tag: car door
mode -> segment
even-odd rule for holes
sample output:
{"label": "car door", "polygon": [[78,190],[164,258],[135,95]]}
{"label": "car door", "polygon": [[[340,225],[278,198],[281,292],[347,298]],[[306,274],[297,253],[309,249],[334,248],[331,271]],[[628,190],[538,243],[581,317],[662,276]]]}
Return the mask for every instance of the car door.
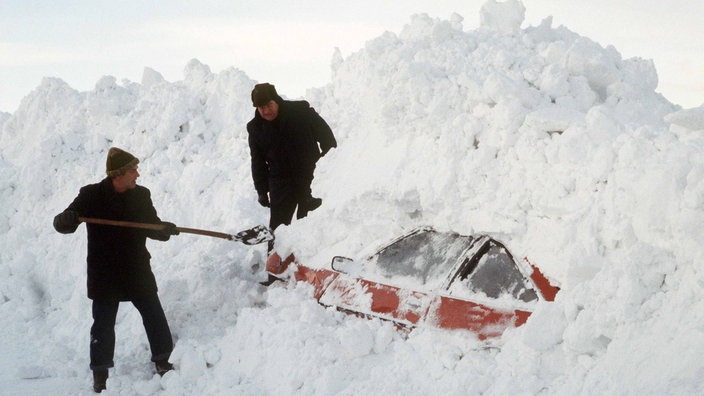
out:
{"label": "car door", "polygon": [[415,325],[425,317],[430,306],[437,296],[432,292],[446,282],[447,274],[454,271],[459,259],[471,241],[471,237],[462,236],[455,233],[441,233],[429,228],[419,228],[395,240],[361,262],[354,264],[360,267],[354,271],[359,276],[339,276],[333,280],[325,290],[319,300],[323,304],[337,307],[344,310],[395,321],[404,325]]}
{"label": "car door", "polygon": [[466,329],[478,334],[480,339],[499,336],[507,327],[515,327],[525,323],[531,312],[525,309],[526,303],[537,300],[537,295],[518,268],[510,252],[500,243],[487,236],[482,236],[474,240],[473,246],[466,251],[461,263],[449,277],[445,288],[431,304],[424,321],[436,327],[451,329]]}

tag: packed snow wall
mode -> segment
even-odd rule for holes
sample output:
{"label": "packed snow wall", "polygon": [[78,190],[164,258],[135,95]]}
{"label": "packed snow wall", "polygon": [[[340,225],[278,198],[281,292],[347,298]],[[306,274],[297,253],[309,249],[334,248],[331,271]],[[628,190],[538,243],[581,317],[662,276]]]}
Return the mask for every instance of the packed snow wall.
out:
{"label": "packed snow wall", "polygon": [[[312,192],[325,200],[321,209],[277,232],[277,248],[307,262],[326,264],[333,253],[359,257],[402,231],[424,224],[465,233],[488,233],[504,241],[517,257],[526,256],[564,287],[555,304],[543,306],[504,348],[497,362],[507,365],[518,356],[544,355],[563,365],[524,365],[516,379],[504,378],[502,385],[525,378],[567,377],[561,384],[576,384],[596,391],[608,371],[620,373],[633,385],[656,386],[645,377],[672,359],[648,360],[648,346],[663,342],[685,354],[691,344],[702,345],[701,322],[702,302],[695,298],[703,283],[697,265],[704,255],[699,239],[704,221],[704,173],[700,113],[682,111],[657,93],[657,73],[651,61],[636,58],[624,59],[614,47],[604,47],[546,19],[538,26],[522,28],[522,6],[513,1],[500,17],[489,7],[483,10],[482,26],[466,31],[458,14],[444,20],[417,14],[399,34],[388,32],[367,42],[365,47],[345,58],[335,52],[332,60],[333,78],[327,86],[310,89],[305,97],[334,129],[340,145],[319,162]],[[186,66],[183,81],[169,82],[148,68],[140,84],[104,76],[90,92],[77,92],[59,79],[48,78],[24,99],[16,113],[0,115],[0,199],[5,209],[0,215],[0,299],[28,321],[42,320],[36,334],[48,333],[64,342],[64,348],[84,349],[74,335],[87,325],[83,309],[85,244],[82,232],[70,238],[54,232],[50,220],[68,205],[80,186],[101,180],[107,148],[118,145],[141,158],[139,182],[150,188],[160,216],[179,225],[231,231],[267,222],[267,212],[257,204],[251,181],[245,124],[254,113],[248,95],[256,82],[234,68],[215,73],[195,59]],[[224,308],[233,316],[257,303],[248,273],[230,269],[256,267],[265,251],[190,236],[185,242],[149,245],[166,304],[202,308]],[[670,378],[694,378],[701,366],[684,361]],[[627,370],[621,358],[628,353],[648,367],[643,375]],[[217,269],[224,277],[192,276],[194,268]],[[652,353],[665,356],[665,347]],[[570,369],[583,375],[570,377]]]}

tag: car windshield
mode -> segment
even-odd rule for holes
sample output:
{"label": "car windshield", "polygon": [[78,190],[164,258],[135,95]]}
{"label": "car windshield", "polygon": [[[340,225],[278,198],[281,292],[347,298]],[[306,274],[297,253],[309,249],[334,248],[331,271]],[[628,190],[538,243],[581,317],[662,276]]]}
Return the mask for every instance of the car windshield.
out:
{"label": "car windshield", "polygon": [[378,252],[365,263],[363,272],[367,274],[375,274],[397,284],[401,283],[427,290],[439,288],[443,283],[464,252],[471,244],[473,238],[453,233],[442,233],[429,229],[421,229],[397,240]]}

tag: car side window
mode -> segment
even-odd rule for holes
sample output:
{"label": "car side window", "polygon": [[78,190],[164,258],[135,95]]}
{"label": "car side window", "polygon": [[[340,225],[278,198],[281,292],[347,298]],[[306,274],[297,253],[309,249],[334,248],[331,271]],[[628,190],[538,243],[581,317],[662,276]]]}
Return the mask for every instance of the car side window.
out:
{"label": "car side window", "polygon": [[460,282],[466,288],[478,293],[482,293],[491,298],[497,298],[507,294],[525,302],[530,302],[538,299],[536,292],[526,284],[524,276],[520,271],[512,256],[504,246],[494,240],[490,240],[471,259],[472,263],[456,282]]}

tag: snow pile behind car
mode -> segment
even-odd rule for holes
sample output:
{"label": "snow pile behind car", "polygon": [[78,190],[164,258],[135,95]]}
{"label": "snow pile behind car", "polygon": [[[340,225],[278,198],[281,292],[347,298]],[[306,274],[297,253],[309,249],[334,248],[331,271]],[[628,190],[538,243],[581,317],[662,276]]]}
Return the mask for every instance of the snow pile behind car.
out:
{"label": "snow pile behind car", "polygon": [[[399,34],[389,32],[371,40],[361,50],[345,58],[334,54],[332,83],[310,91],[306,97],[333,127],[340,145],[320,161],[313,186],[314,195],[324,198],[323,206],[301,221],[279,230],[276,244],[306,262],[327,265],[331,256],[371,253],[379,244],[420,224],[469,235],[489,234],[504,242],[517,257],[527,256],[564,287],[555,303],[540,305],[524,327],[506,334],[501,352],[477,351],[466,335],[424,331],[401,340],[386,323],[360,321],[321,308],[304,288],[260,288],[264,250],[206,238],[179,236],[177,241],[149,245],[161,295],[178,343],[173,358],[178,370],[162,380],[148,376],[148,356],[138,316],[126,309],[119,314],[117,366],[108,386],[116,392],[149,394],[164,389],[176,394],[287,394],[474,393],[701,393],[702,276],[698,266],[704,254],[699,238],[704,222],[704,171],[700,113],[683,111],[658,95],[656,67],[647,59],[623,59],[615,48],[602,46],[546,19],[540,26],[520,28],[523,6],[511,0],[501,12],[485,7],[482,27],[465,30],[458,14],[445,21],[418,14]],[[51,229],[51,218],[66,207],[81,186],[102,178],[105,154],[109,146],[123,147],[140,157],[141,183],[150,188],[160,216],[179,225],[232,232],[268,221],[251,185],[245,123],[254,114],[248,96],[255,81],[234,67],[217,73],[195,60],[186,65],[184,81],[169,82],[148,68],[140,84],[103,77],[91,92],[78,92],[59,79],[46,78],[12,116],[1,116],[0,198],[7,210],[0,213],[0,304],[5,332],[20,349],[8,351],[3,380],[21,390],[18,376],[39,378],[65,393],[80,393],[88,383],[87,340],[91,309],[84,292],[85,232],[63,237]]]}

